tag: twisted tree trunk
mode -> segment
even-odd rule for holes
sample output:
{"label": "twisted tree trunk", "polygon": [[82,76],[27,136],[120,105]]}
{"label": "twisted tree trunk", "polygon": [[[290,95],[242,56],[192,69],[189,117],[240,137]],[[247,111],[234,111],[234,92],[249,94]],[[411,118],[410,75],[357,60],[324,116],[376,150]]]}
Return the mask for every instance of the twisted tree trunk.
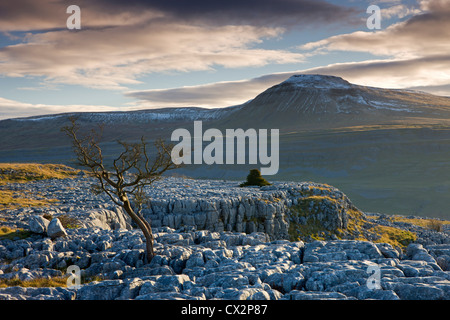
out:
{"label": "twisted tree trunk", "polygon": [[135,213],[131,206],[131,204],[128,198],[124,198],[123,207],[126,212],[142,231],[146,240],[146,262],[150,264],[150,262],[154,256],[153,243],[153,237],[152,230],[150,224],[146,220]]}

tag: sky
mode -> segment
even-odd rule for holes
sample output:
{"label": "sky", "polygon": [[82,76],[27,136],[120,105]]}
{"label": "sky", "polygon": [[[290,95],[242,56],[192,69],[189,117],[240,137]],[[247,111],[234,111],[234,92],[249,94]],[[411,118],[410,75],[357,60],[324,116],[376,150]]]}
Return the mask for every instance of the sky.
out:
{"label": "sky", "polygon": [[[69,112],[122,111],[171,107],[194,107],[216,108],[242,104],[272,86],[296,74],[307,73],[339,76],[352,83],[383,88],[413,89],[450,97],[450,0],[349,0],[343,1],[321,0],[132,0],[128,1],[110,0],[17,0],[11,1],[1,0],[0,5],[0,119]],[[80,8],[80,29],[69,29],[75,13],[66,9],[72,4]],[[373,5],[380,7],[380,28],[369,28],[375,14],[367,9]]]}

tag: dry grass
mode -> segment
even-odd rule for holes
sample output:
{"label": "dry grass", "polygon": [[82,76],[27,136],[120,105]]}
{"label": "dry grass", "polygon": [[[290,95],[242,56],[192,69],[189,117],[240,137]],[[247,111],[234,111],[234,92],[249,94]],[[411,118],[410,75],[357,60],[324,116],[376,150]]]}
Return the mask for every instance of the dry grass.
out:
{"label": "dry grass", "polygon": [[0,209],[17,209],[23,207],[32,207],[45,206],[58,201],[56,199],[46,199],[42,198],[40,199],[36,199],[28,195],[23,192],[8,190],[0,190]]}
{"label": "dry grass", "polygon": [[10,287],[14,286],[27,287],[34,287],[38,288],[45,287],[67,287],[67,282],[68,276],[63,277],[43,278],[39,278],[28,280],[23,281],[17,278],[11,279],[0,279],[0,288]]}
{"label": "dry grass", "polygon": [[448,224],[450,224],[450,221],[444,221],[433,219],[408,218],[407,217],[399,216],[392,216],[391,219],[395,222],[404,222],[408,223],[425,228],[427,228],[438,231],[442,231],[442,226]]}
{"label": "dry grass", "polygon": [[[80,226],[80,221],[74,217],[70,216],[66,214],[64,214],[57,217],[60,221],[64,228],[68,229],[72,229],[79,228]],[[48,220],[51,221],[53,218],[54,217],[50,214],[44,214],[43,217]]]}
{"label": "dry grass", "polygon": [[23,239],[29,237],[31,233],[28,231],[21,229],[13,229],[9,227],[5,226],[0,226],[0,240],[3,239],[7,239],[11,240],[18,239]]}
{"label": "dry grass", "polygon": [[443,228],[443,221],[441,221],[432,219],[428,221],[427,226],[430,229],[435,231],[442,232]]}
{"label": "dry grass", "polygon": [[390,244],[395,247],[399,247],[404,249],[411,243],[417,240],[417,235],[412,232],[393,227],[379,225],[374,227],[371,231],[372,231],[382,237],[374,242],[381,243],[386,243]]}
{"label": "dry grass", "polygon": [[17,163],[0,163],[0,184],[15,183],[25,183],[31,181],[50,179],[63,179],[73,177],[80,171],[64,165],[58,164]]}
{"label": "dry grass", "polygon": [[0,163],[0,209],[16,209],[24,207],[29,207],[46,206],[57,201],[56,199],[47,199],[34,195],[27,194],[21,191],[15,191],[8,189],[8,184],[13,183],[27,183],[33,181],[48,179],[62,179],[75,177],[79,170],[74,169],[64,165],[56,164],[44,164],[28,163],[24,164],[18,163]]}
{"label": "dry grass", "polygon": [[[21,280],[17,278],[9,279],[0,279],[0,288],[12,287],[16,286],[25,287],[45,288],[50,287],[67,287],[67,281],[70,275],[69,274],[57,277],[45,278],[37,278],[29,280]],[[85,279],[84,280],[82,276],[81,283],[86,284],[95,281],[100,282],[106,280],[99,276],[93,276]]]}

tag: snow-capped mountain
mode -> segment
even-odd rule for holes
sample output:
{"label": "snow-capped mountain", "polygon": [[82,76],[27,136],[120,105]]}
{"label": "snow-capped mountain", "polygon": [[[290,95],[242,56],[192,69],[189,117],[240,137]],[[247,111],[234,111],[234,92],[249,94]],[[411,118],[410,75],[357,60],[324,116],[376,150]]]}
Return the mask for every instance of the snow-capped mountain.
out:
{"label": "snow-capped mountain", "polygon": [[425,93],[408,90],[388,89],[369,87],[352,84],[342,78],[333,76],[301,74],[295,75],[284,81],[268,89],[260,94],[227,119],[227,123],[232,123],[234,119],[239,120],[239,124],[244,125],[246,120],[248,125],[295,126],[302,126],[306,122],[309,127],[322,125],[329,122],[345,122],[353,126],[359,122],[364,124],[391,121],[395,119],[428,118],[449,120],[450,116],[450,98],[441,97]]}
{"label": "snow-capped mountain", "polygon": [[289,130],[336,128],[372,124],[392,124],[398,122],[409,124],[431,123],[446,124],[450,121],[450,98],[436,96],[420,92],[374,88],[352,84],[340,77],[321,75],[300,74],[296,75],[266,90],[251,100],[239,106],[217,109],[209,109],[192,107],[155,109],[125,112],[103,112],[73,113],[39,116],[6,120],[0,121],[0,146],[7,149],[34,148],[45,141],[46,146],[64,145],[68,142],[61,139],[60,128],[68,124],[71,116],[77,117],[81,125],[92,127],[97,124],[103,124],[105,140],[112,141],[119,139],[128,139],[133,140],[144,135],[150,138],[163,135],[170,138],[170,132],[177,128],[191,128],[193,121],[200,120],[205,121],[205,127],[230,128],[278,128],[281,132]]}

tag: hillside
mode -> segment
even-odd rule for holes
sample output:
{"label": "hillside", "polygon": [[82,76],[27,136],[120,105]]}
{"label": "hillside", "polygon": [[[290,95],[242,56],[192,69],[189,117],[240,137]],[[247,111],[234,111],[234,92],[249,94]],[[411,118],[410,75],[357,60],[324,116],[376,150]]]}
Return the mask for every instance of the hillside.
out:
{"label": "hillside", "polygon": [[[357,206],[367,211],[394,214],[410,214],[448,218],[447,200],[450,196],[450,183],[447,178],[450,171],[450,99],[416,91],[374,88],[352,84],[341,78],[321,75],[296,75],[266,90],[244,105],[222,109],[178,108],[127,112],[67,114],[6,120],[0,121],[0,162],[31,162],[72,164],[73,156],[68,139],[60,132],[60,128],[68,124],[70,116],[77,116],[81,125],[88,130],[103,125],[102,147],[106,156],[112,157],[118,153],[117,139],[132,141],[144,136],[149,141],[156,138],[170,139],[171,133],[179,127],[193,131],[193,120],[202,120],[204,129],[215,128],[222,130],[229,128],[276,128],[280,130],[280,169],[277,175],[267,178],[280,181],[313,181],[331,184],[342,190],[351,197]],[[239,180],[246,176],[253,165],[191,165],[179,170],[178,174],[198,178]]]}

